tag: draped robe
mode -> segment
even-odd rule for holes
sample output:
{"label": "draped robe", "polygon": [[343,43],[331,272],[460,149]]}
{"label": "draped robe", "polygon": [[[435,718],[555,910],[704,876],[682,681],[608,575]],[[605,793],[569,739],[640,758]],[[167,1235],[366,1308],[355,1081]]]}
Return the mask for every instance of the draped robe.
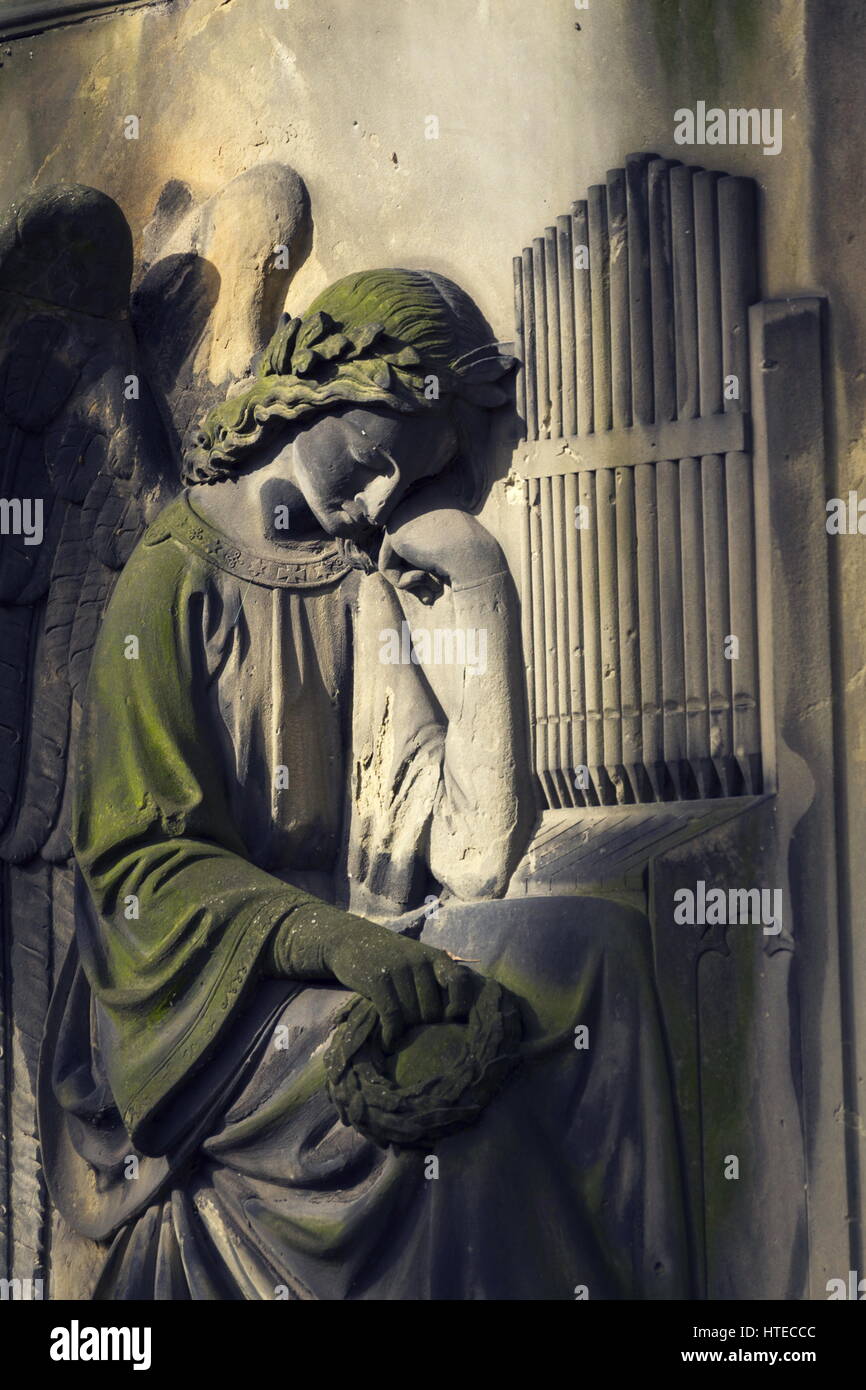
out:
{"label": "draped robe", "polygon": [[[676,1136],[644,918],[630,909],[597,900],[501,900],[525,836],[522,706],[515,678],[515,615],[507,575],[448,590],[430,609],[351,565],[338,541],[289,546],[284,561],[245,553],[199,516],[185,494],[151,526],[118,582],[94,652],[76,774],[74,842],[78,869],[76,936],[51,1005],[40,1085],[43,1149],[53,1198],[74,1228],[112,1243],[96,1295],[103,1298],[536,1298],[684,1296],[688,1278]],[[289,912],[320,920],[348,908],[394,926],[426,916],[422,939],[467,957],[519,994],[532,1040],[567,1038],[525,1065],[471,1128],[422,1152],[378,1147],[339,1121],[325,1087],[323,1055],[336,1014],[350,996],[341,986],[269,978],[267,944]],[[386,638],[406,624],[486,634],[486,667],[382,664]],[[589,1028],[591,1046],[582,1052],[567,1041],[579,1024]]]}

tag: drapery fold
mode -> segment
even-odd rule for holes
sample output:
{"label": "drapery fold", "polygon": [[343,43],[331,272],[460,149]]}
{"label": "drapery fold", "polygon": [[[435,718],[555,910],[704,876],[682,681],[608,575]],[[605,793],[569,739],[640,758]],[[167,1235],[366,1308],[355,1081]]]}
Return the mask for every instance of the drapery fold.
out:
{"label": "drapery fold", "polygon": [[96,911],[78,923],[78,947],[93,992],[108,1083],[132,1140],[145,1152],[162,1152],[157,1122],[159,1109],[208,1056],[257,978],[256,965],[271,934],[288,913],[320,914],[341,912],[256,866],[231,811],[217,728],[205,697],[208,681],[205,644],[212,609],[220,602],[210,566],[167,539],[140,546],[119,579],[95,649],[79,748],[73,834],[76,857]]}

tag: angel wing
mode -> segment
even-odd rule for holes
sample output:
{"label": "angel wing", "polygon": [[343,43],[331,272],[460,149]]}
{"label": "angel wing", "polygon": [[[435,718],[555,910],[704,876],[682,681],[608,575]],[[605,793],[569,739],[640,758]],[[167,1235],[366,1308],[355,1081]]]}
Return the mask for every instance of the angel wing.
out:
{"label": "angel wing", "polygon": [[167,428],[178,444],[206,410],[225,398],[228,389],[248,372],[252,358],[266,346],[276,327],[290,281],[309,252],[312,235],[310,199],[302,179],[289,165],[268,161],[241,173],[205,201],[196,203],[188,186],[172,179],[164,187],[150,221],[144,229],[141,272],[132,297],[131,314],[150,380],[159,393]]}
{"label": "angel wing", "polygon": [[0,1060],[0,1268],[8,1277],[39,1278],[43,1275],[47,1218],[36,1123],[36,1078],[40,1043],[54,977],[75,928],[69,814],[81,704],[95,637],[117,576],[146,526],[179,488],[178,448],[187,427],[241,375],[276,327],[288,283],[309,249],[312,228],[308,195],[300,177],[285,164],[264,164],[237,177],[201,205],[176,180],[166,185],[145,237],[139,286],[131,302],[132,235],[120,208],[106,195],[82,186],[59,186],[14,205],[0,224],[0,860],[0,916],[6,948],[0,955],[0,1036],[11,1043]]}
{"label": "angel wing", "polygon": [[73,931],[69,807],[80,704],[98,625],[118,573],[146,525],[179,487],[179,471],[144,376],[128,313],[132,264],[132,235],[120,208],[102,192],[75,185],[55,188],[13,206],[0,225],[0,823],[5,978],[0,983],[9,1046],[0,1078],[5,1084],[0,1200],[8,1208],[14,1254],[8,1261],[9,1277],[42,1277],[46,1222],[34,1100],[38,1054],[55,964]]}

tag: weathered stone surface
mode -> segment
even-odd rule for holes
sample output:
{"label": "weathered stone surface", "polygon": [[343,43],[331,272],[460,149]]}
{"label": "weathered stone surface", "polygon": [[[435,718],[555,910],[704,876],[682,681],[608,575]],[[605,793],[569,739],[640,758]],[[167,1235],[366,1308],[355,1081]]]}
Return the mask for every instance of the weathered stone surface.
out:
{"label": "weathered stone surface", "polygon": [[[863,31],[858,0],[784,0],[760,7],[744,0],[624,0],[614,6],[447,0],[411,7],[375,0],[331,14],[316,0],[295,0],[287,10],[207,0],[179,0],[11,42],[2,51],[4,146],[0,206],[19,205],[0,235],[1,288],[94,315],[124,311],[130,263],[124,228],[104,222],[109,194],[128,215],[137,251],[137,327],[176,442],[197,414],[240,380],[283,307],[297,315],[323,287],[359,265],[430,265],[473,291],[501,339],[513,338],[511,257],[540,227],[634,150],[650,150],[758,181],[761,220],[761,288],[767,298],[807,289],[831,295],[825,335],[827,474],[813,440],[790,440],[775,459],[776,522],[757,540],[774,578],[763,604],[786,609],[773,629],[772,668],[785,695],[772,870],[792,870],[792,921],[804,925],[804,1015],[821,1047],[805,1061],[806,1090],[820,1117],[807,1138],[815,1232],[811,1295],[819,1298],[852,1229],[851,1263],[863,1269],[857,1212],[847,1213],[847,1194],[866,1190],[855,1178],[862,1155],[863,944],[855,909],[863,894],[863,677],[866,630],[860,601],[866,561],[858,535],[825,538],[821,499],[861,488],[865,421],[862,190],[854,130],[862,105]],[[630,828],[607,821],[594,856],[579,843],[589,825],[538,835],[513,887],[528,899],[600,885],[643,903],[642,869],[623,845]],[[700,101],[783,111],[783,148],[772,158],[745,144],[682,150],[673,140],[676,111]],[[519,577],[523,488],[514,465],[514,423],[501,419],[491,462],[495,478],[480,515]],[[751,989],[784,1011],[788,975],[799,968],[783,954],[757,963],[744,950],[732,969],[719,951],[701,966],[709,994]],[[703,854],[721,877],[748,854],[749,814],[671,855],[659,877],[696,874]],[[30,193],[59,183],[93,185],[71,214],[66,246],[46,258]],[[715,1220],[725,1209],[716,1173],[710,1191],[711,1290],[734,1292],[747,1257]],[[90,1290],[93,1262],[57,1241],[58,1290]],[[78,231],[104,230],[106,257],[95,282],[80,278]],[[731,1108],[761,1101],[760,1028]],[[102,515],[99,550],[114,554],[118,498],[104,506],[97,487],[83,510]],[[31,1104],[23,1093],[14,1103],[24,1175],[33,1156]],[[73,563],[62,576],[99,607],[99,565],[84,573]],[[736,999],[713,1001],[711,1025],[718,1039],[740,1019]],[[74,649],[77,685],[81,685],[94,624],[83,612]],[[378,787],[390,728],[363,748]],[[6,608],[8,642],[27,655],[22,612]],[[774,1238],[789,1245],[765,1277],[773,1289],[793,1241],[781,1217]],[[292,251],[288,272],[267,266],[276,233]],[[721,1042],[707,1072],[717,1079],[739,1054]],[[311,190],[317,226],[310,250],[308,217],[293,169]],[[26,1078],[34,1047],[19,1031],[15,1067]],[[830,579],[826,611],[814,606],[814,575]],[[63,812],[45,853],[64,859]],[[118,365],[134,347],[120,329],[112,339]],[[784,1065],[785,1039],[775,1037],[767,1070]],[[34,1230],[27,1214],[21,1225],[25,1257]],[[130,113],[140,120],[137,140],[123,134]],[[409,592],[404,601],[417,622],[421,599]],[[690,1035],[691,1020],[676,1017],[677,1039]],[[604,877],[608,846],[618,872]],[[782,1201],[778,1188],[768,1196],[767,1213]],[[765,1107],[754,1134],[773,1122]]]}

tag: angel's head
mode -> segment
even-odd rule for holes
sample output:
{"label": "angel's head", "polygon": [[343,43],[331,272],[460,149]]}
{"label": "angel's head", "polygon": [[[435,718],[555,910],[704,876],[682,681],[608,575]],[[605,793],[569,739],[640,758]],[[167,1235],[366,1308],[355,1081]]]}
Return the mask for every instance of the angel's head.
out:
{"label": "angel's head", "polygon": [[335,283],[316,300],[302,319],[285,317],[256,366],[253,379],[206,416],[184,456],[184,481],[189,484],[220,482],[251,469],[281,461],[319,525],[329,534],[351,536],[366,525],[383,525],[393,508],[420,480],[447,473],[456,500],[473,507],[482,494],[489,411],[508,399],[504,381],[515,362],[492,339],[491,330],[473,301],[452,282],[432,272],[391,269],[357,273]]}

